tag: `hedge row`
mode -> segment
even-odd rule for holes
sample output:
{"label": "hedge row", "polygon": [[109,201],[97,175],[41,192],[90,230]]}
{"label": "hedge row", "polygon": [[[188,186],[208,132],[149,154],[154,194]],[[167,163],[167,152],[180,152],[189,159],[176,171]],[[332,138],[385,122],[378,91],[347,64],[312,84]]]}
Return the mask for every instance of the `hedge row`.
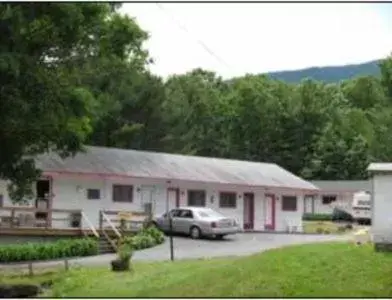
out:
{"label": "hedge row", "polygon": [[89,238],[85,238],[81,239],[66,239],[53,242],[36,243],[15,244],[0,246],[0,263],[44,260],[57,259],[69,257],[75,257],[95,255],[98,254],[98,243],[96,240]]}
{"label": "hedge row", "polygon": [[155,246],[164,242],[164,235],[161,231],[154,227],[150,227],[146,229],[144,229],[134,236],[128,236],[123,238],[121,242],[123,244],[129,245],[132,249],[137,250],[148,248]]}
{"label": "hedge row", "polygon": [[332,214],[318,214],[304,213],[302,219],[305,221],[331,221],[332,219]]}

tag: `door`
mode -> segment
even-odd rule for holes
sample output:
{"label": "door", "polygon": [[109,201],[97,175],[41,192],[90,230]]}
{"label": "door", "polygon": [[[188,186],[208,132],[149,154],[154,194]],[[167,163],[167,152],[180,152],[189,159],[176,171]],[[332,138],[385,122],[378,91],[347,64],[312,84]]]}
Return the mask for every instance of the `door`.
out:
{"label": "door", "polygon": [[180,207],[179,206],[179,189],[177,188],[168,188],[167,191],[167,201],[165,206],[167,211],[168,210],[169,210]]}
{"label": "door", "polygon": [[304,213],[314,213],[314,197],[310,195],[306,195],[305,197],[304,195]]}
{"label": "door", "polygon": [[51,181],[48,179],[44,179],[36,181],[36,192],[35,207],[37,210],[35,214],[35,217],[37,221],[38,226],[50,226],[52,217],[51,214],[51,203],[52,199],[51,190],[52,189],[51,185]]}
{"label": "door", "polygon": [[245,230],[250,230],[254,229],[254,194],[252,193],[244,193],[243,197],[244,205],[244,219],[243,226]]}
{"label": "door", "polygon": [[160,224],[159,224],[161,228],[165,231],[169,231],[170,229],[170,216],[172,220],[172,226],[173,232],[176,232],[176,222],[180,213],[180,210],[176,209],[174,209],[169,212],[170,213],[165,213],[163,218]]}
{"label": "door", "polygon": [[264,208],[264,228],[267,230],[274,230],[275,228],[275,195],[271,194],[267,194],[265,195]]}
{"label": "door", "polygon": [[181,233],[187,234],[190,233],[190,228],[193,222],[193,214],[191,210],[185,209],[183,210],[179,210],[179,213],[175,221],[175,231]]}

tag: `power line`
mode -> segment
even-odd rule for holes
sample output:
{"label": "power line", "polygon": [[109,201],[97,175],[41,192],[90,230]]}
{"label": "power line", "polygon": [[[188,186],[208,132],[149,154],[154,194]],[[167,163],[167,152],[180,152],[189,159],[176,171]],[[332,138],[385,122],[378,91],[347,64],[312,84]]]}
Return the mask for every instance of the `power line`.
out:
{"label": "power line", "polygon": [[[218,61],[222,64],[226,66],[227,68],[232,69],[230,65],[226,62],[219,56],[206,45],[203,41],[198,38],[193,34],[193,36],[202,48],[206,51]],[[171,14],[165,9],[161,3],[156,3],[156,4],[163,12],[167,14],[178,27],[188,34],[191,35],[191,32],[182,24],[175,18],[174,18],[172,14]]]}

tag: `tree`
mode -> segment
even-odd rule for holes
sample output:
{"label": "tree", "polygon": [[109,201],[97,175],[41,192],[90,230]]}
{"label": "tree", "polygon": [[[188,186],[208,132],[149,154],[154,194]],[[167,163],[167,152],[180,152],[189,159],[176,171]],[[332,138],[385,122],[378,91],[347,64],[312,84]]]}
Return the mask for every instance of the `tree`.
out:
{"label": "tree", "polygon": [[110,61],[114,64],[124,61],[141,70],[146,63],[148,55],[140,46],[147,36],[132,19],[119,15],[108,4],[86,3],[29,3],[0,5],[0,71],[2,75],[0,79],[0,139],[1,143],[0,154],[0,178],[10,180],[9,190],[13,201],[21,201],[26,197],[32,196],[32,182],[40,175],[34,164],[34,156],[47,151],[54,151],[65,157],[83,150],[83,143],[92,130],[91,121],[95,116],[96,108],[102,105],[97,101],[96,92],[87,81]]}
{"label": "tree", "polygon": [[359,77],[343,82],[341,87],[343,93],[345,97],[353,107],[356,107],[364,110],[368,110],[375,107],[382,107],[388,104],[385,92],[380,79],[376,77],[370,76],[362,76],[364,77]]}
{"label": "tree", "polygon": [[124,74],[119,73],[117,68],[117,72],[110,78],[106,78],[106,82],[112,82],[111,87],[99,93],[106,96],[105,105],[101,106],[100,113],[93,124],[93,132],[89,138],[89,144],[109,147],[128,148],[146,150],[161,150],[162,146],[162,141],[165,135],[164,126],[160,109],[164,100],[165,93],[163,83],[160,78],[147,73],[136,72],[132,69],[128,69]]}
{"label": "tree", "polygon": [[369,143],[364,134],[356,125],[362,122],[366,122],[366,116],[362,113],[348,109],[343,109],[333,117],[330,123],[328,123],[316,144],[314,153],[311,159],[309,168],[306,169],[306,175],[310,178],[324,180],[333,180],[362,179],[366,178],[366,169],[370,161],[369,148]]}
{"label": "tree", "polygon": [[221,91],[223,84],[221,79],[211,72],[198,69],[183,75],[175,76],[170,77],[165,85],[165,101],[162,106],[162,112],[167,132],[164,142],[166,151],[197,155],[214,156],[221,154],[220,151],[224,151],[221,146],[219,132],[222,121],[225,117],[220,109],[223,98]]}

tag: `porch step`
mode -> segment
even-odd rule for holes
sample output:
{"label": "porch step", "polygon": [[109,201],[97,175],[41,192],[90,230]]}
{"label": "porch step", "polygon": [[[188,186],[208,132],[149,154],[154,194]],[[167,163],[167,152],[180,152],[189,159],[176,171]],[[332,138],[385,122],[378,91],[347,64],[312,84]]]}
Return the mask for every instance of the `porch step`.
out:
{"label": "porch step", "polygon": [[112,253],[116,252],[115,251],[110,243],[104,236],[100,236],[99,240],[98,241],[98,249],[100,254]]}

